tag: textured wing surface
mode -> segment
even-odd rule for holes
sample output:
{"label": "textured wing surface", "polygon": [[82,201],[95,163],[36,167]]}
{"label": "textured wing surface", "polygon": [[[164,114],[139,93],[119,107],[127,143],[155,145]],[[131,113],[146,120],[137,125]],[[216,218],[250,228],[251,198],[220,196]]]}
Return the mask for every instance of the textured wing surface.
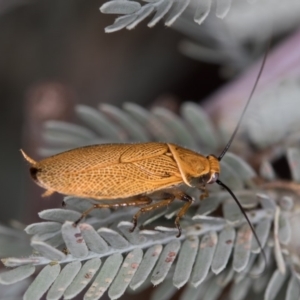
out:
{"label": "textured wing surface", "polygon": [[[64,194],[68,194],[99,199],[105,199],[124,198],[140,194],[147,193],[182,183],[182,179],[176,163],[171,154],[166,144],[154,143],[147,143],[143,144],[105,145],[106,147],[98,149],[96,146],[92,150],[91,157],[98,150],[104,158],[98,163],[96,155],[93,166],[88,165],[84,168],[69,167],[75,162],[67,157],[68,164],[66,168],[62,168],[65,163],[60,163],[61,172],[58,172],[58,168],[55,169],[55,175],[52,168],[42,170],[39,176],[39,180],[47,187]],[[73,155],[75,150],[65,152]],[[118,157],[113,152],[113,150],[118,151]],[[88,157],[89,162],[93,160],[89,155]],[[61,159],[65,153],[59,155]],[[55,156],[50,158],[54,160]]]}
{"label": "textured wing surface", "polygon": [[49,157],[39,162],[38,163],[37,168],[45,169],[49,172],[56,173],[58,176],[70,172],[77,172],[93,168],[97,168],[101,167],[110,166],[114,164],[118,164],[123,161],[126,162],[154,157],[166,153],[168,150],[168,145],[161,143],[145,143],[143,144],[113,144],[95,145],[77,148]]}

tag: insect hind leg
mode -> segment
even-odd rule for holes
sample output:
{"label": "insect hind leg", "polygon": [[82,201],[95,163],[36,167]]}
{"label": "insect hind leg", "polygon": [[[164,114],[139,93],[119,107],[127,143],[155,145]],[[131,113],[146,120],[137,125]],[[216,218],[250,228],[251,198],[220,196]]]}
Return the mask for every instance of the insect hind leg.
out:
{"label": "insect hind leg", "polygon": [[133,217],[132,221],[133,225],[132,231],[134,230],[137,224],[137,220],[140,215],[146,212],[149,212],[153,210],[167,206],[172,203],[175,199],[178,199],[186,202],[181,208],[178,213],[175,220],[175,225],[178,230],[177,238],[181,236],[181,231],[180,220],[186,213],[188,209],[191,205],[193,201],[191,197],[180,190],[174,189],[171,190],[167,192],[160,192],[160,198],[165,198],[157,202],[146,206],[141,208]]}
{"label": "insect hind leg", "polygon": [[163,193],[165,199],[161,200],[157,202],[143,207],[134,215],[132,219],[133,227],[130,231],[133,232],[137,225],[137,221],[140,216],[141,215],[146,212],[149,212],[153,210],[167,206],[175,200],[175,196],[173,194],[169,193]]}
{"label": "insect hind leg", "polygon": [[73,225],[76,226],[77,226],[80,221],[86,217],[89,213],[95,209],[108,208],[114,208],[131,206],[135,206],[146,205],[152,202],[151,198],[150,198],[146,196],[140,196],[138,197],[131,198],[120,202],[114,201],[116,202],[113,201],[110,203],[93,204],[93,206],[87,210],[83,212],[79,219],[75,221]]}

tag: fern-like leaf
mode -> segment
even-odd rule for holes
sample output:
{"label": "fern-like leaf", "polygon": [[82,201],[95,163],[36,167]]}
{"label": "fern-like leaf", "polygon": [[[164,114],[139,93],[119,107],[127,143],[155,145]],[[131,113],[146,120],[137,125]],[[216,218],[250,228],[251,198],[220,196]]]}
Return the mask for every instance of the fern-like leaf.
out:
{"label": "fern-like leaf", "polygon": [[[28,234],[32,235],[31,244],[35,254],[28,257],[3,259],[4,266],[15,268],[0,274],[0,283],[7,285],[30,277],[35,270],[39,273],[25,293],[24,299],[40,299],[45,292],[48,299],[72,299],[86,288],[84,299],[99,299],[106,291],[111,299],[118,299],[126,290],[139,291],[152,284],[160,286],[152,296],[167,299],[173,296],[177,288],[184,287],[181,299],[188,296],[191,300],[200,297],[215,299],[221,294],[225,286],[233,282],[230,293],[232,299],[243,299],[252,286],[255,291],[266,290],[265,297],[271,299],[277,295],[283,283],[289,279],[286,299],[290,300],[299,289],[297,265],[286,260],[284,254],[290,246],[293,234],[293,199],[273,190],[270,194],[250,180],[257,174],[243,159],[229,152],[227,159],[222,162],[222,180],[235,188],[235,192],[256,230],[267,257],[265,261],[247,223],[236,205],[226,193],[214,187],[211,191],[211,196],[200,203],[196,201],[182,221],[182,235],[178,240],[172,220],[180,207],[175,203],[167,211],[157,212],[153,215],[140,217],[140,225],[147,227],[130,232],[132,225],[130,221],[136,209],[122,209],[111,211],[107,209],[94,210],[84,221],[75,228],[72,223],[95,202],[91,199],[82,199],[74,197],[65,197],[64,201],[67,206],[63,209],[53,209],[42,211],[39,215],[43,222],[32,224],[25,229]],[[61,147],[67,148],[70,141],[79,145],[83,142],[92,143],[109,138],[110,134],[100,126],[112,126],[110,131],[116,140],[138,141],[143,134],[146,139],[159,140],[163,134],[168,134],[170,141],[185,143],[195,148],[202,146],[210,152],[215,153],[218,147],[217,138],[220,129],[214,127],[200,107],[187,103],[182,110],[183,119],[162,109],[156,109],[151,112],[132,104],[126,104],[124,111],[109,105],[100,105],[100,112],[85,106],[78,106],[76,112],[80,118],[90,129],[81,126],[59,122],[46,125],[45,136],[53,136],[50,140],[52,147],[43,148],[43,152],[54,152]],[[295,162],[300,154],[294,150],[288,150],[288,161],[294,181],[298,180],[299,168]],[[264,162],[265,167],[261,169],[260,177],[268,179],[275,174],[270,163]],[[187,189],[189,194],[198,199],[199,191]],[[207,134],[215,134],[214,138],[206,140]],[[159,126],[153,128],[152,124],[162,124],[163,132]],[[183,133],[188,133],[186,137],[177,139]],[[64,135],[69,136],[69,140],[60,139]],[[55,139],[57,131],[62,135]],[[245,191],[244,186],[252,188]],[[204,125],[199,128],[199,122]]]}
{"label": "fern-like leaf", "polygon": [[[171,26],[190,4],[190,0],[153,0],[149,1],[145,0],[146,4],[141,6],[139,2],[131,1],[125,1],[113,0],[103,4],[100,8],[100,12],[108,14],[122,14],[126,15],[116,19],[114,24],[105,28],[105,32],[110,33],[125,28],[132,29],[136,26],[153,12],[155,12],[155,14],[151,21],[148,23],[148,27],[154,27],[167,13],[168,16],[165,22],[165,26]],[[212,3],[212,0],[199,1],[199,2],[194,19],[199,25],[203,22],[209,14]],[[230,10],[231,4],[231,0],[216,0],[216,16],[220,18],[224,18]]]}

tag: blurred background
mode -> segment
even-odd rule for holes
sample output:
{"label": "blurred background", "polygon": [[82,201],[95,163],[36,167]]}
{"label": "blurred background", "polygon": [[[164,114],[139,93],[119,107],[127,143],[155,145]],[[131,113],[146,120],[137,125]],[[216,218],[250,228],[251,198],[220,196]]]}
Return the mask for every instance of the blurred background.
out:
{"label": "blurred background", "polygon": [[[74,109],[77,104],[85,104],[97,109],[100,103],[108,103],[121,108],[124,102],[138,103],[149,110],[160,105],[179,115],[181,104],[186,101],[200,103],[218,127],[224,129],[224,142],[232,131],[254,84],[263,53],[265,53],[270,36],[272,40],[271,50],[254,98],[248,111],[239,134],[247,137],[247,147],[237,153],[245,157],[257,171],[264,158],[278,160],[283,154],[283,143],[300,143],[300,75],[300,0],[220,0],[192,1],[172,27],[166,27],[163,20],[151,29],[146,26],[153,14],[132,30],[123,29],[109,34],[105,33],[104,28],[114,23],[115,15],[103,14],[98,9],[105,1],[63,0],[0,0],[0,132],[1,136],[0,153],[0,181],[2,197],[0,204],[0,257],[30,254],[29,239],[22,231],[25,225],[39,221],[38,212],[44,209],[60,207],[62,199],[61,194],[42,199],[43,190],[31,181],[28,170],[28,165],[21,155],[19,149],[24,149],[35,161],[42,158],[40,149],[46,145],[43,137],[44,123],[49,120],[56,120],[79,123]],[[211,3],[211,11],[204,13],[198,7],[204,3]],[[289,174],[285,174],[281,164],[275,170],[288,178]],[[195,16],[200,16],[203,23],[197,24],[194,20]],[[20,289],[27,288],[25,283]],[[286,139],[291,134],[294,138]],[[235,151],[235,144],[231,150]]]}
{"label": "blurred background", "polygon": [[[42,191],[29,178],[27,165],[18,149],[23,148],[33,159],[40,159],[37,150],[43,143],[41,135],[43,121],[52,119],[76,122],[73,109],[75,104],[82,103],[95,107],[101,102],[120,106],[125,102],[136,102],[149,109],[158,104],[178,113],[180,103],[187,100],[202,103],[209,114],[213,116],[215,121],[232,127],[253,86],[258,64],[251,67],[265,51],[268,38],[272,33],[277,50],[269,57],[259,89],[263,90],[290,76],[298,76],[300,68],[300,33],[298,29],[300,21],[300,1],[233,1],[230,10],[223,20],[215,15],[215,1],[212,1],[212,11],[200,26],[193,21],[197,3],[193,2],[170,29],[161,22],[150,30],[144,21],[131,31],[125,29],[107,35],[103,29],[112,23],[115,16],[100,14],[99,9],[103,1],[63,0],[0,0],[0,103],[1,161],[0,176],[2,199],[0,203],[0,223],[8,225],[13,220],[27,224],[38,220],[37,212],[43,209],[56,207],[60,204],[62,197],[41,198]],[[222,85],[235,79],[232,83],[220,92],[216,92]],[[270,99],[266,110],[275,105]],[[295,111],[293,104],[289,104],[290,109]],[[248,114],[253,117],[256,111],[255,110]],[[300,98],[294,97],[294,103]]]}

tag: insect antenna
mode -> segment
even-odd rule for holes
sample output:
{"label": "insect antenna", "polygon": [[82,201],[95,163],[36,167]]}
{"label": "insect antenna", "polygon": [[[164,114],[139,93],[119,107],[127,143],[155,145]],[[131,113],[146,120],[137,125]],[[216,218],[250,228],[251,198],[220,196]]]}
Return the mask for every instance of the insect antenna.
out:
{"label": "insect antenna", "polygon": [[[249,97],[240,117],[236,126],[228,142],[221,153],[218,158],[219,161],[221,161],[223,157],[226,153],[231,145],[233,140],[234,139],[243,119],[243,118],[250,103],[259,81],[266,62],[270,46],[270,38],[266,49],[266,50],[264,54],[262,63],[259,70],[258,75],[255,81],[254,85],[252,89]],[[216,183],[226,189],[227,191],[232,197],[240,209],[250,227],[251,230],[261,250],[265,260],[267,262],[266,254],[265,253],[257,235],[254,228],[247,215],[245,211],[240,203],[237,198],[231,190],[231,189],[218,179]]]}
{"label": "insect antenna", "polygon": [[254,228],[247,215],[245,211],[240,203],[237,198],[231,190],[231,189],[218,179],[216,182],[217,184],[221,186],[228,191],[228,192],[232,197],[240,209],[242,213],[250,227],[253,234],[261,250],[265,260],[267,263],[267,259],[265,253],[257,235]]}
{"label": "insect antenna", "polygon": [[244,108],[236,126],[228,142],[224,148],[221,153],[218,157],[218,160],[221,161],[223,157],[226,153],[231,145],[233,140],[234,139],[239,128],[243,118],[250,103],[252,99],[254,93],[256,89],[261,76],[263,70],[265,65],[269,50],[270,46],[270,39],[265,52],[262,63],[260,67],[258,75],[256,79],[253,87],[251,91],[250,95]]}

